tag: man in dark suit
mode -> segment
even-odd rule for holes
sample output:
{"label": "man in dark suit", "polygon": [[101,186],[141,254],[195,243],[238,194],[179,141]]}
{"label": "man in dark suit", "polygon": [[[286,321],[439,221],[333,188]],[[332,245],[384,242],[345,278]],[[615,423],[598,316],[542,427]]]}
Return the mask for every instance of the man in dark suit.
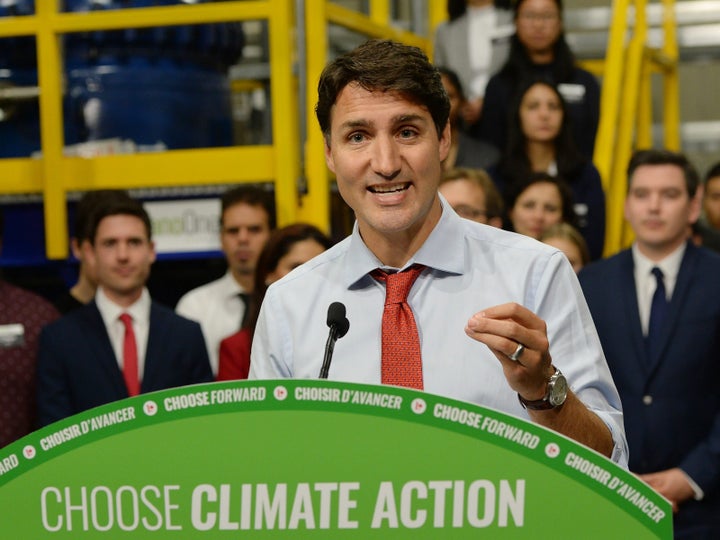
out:
{"label": "man in dark suit", "polygon": [[625,205],[625,216],[636,236],[632,248],[582,269],[579,277],[622,402],[630,455],[629,468],[671,501],[675,510],[675,538],[720,538],[720,330],[720,256],[688,241],[688,226],[697,220],[700,210],[697,173],[684,155],[662,150],[643,150],[633,155],[628,168],[628,189]]}
{"label": "man in dark suit", "polygon": [[155,254],[149,217],[140,203],[129,197],[119,197],[95,208],[90,223],[90,242],[84,245],[85,254],[95,267],[99,286],[94,300],[86,306],[77,309],[44,329],[40,337],[38,367],[38,415],[40,425],[45,425],[90,408],[136,394],[213,380],[202,332],[199,325],[177,315],[171,310],[152,301],[145,286]]}

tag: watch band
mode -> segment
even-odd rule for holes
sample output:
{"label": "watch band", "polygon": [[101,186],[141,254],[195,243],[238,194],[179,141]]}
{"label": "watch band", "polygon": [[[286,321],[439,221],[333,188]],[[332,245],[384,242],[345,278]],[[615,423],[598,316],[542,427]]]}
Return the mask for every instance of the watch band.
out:
{"label": "watch band", "polygon": [[518,393],[518,397],[519,401],[524,408],[530,410],[549,410],[555,408],[550,402],[547,396],[541,399],[537,400],[526,400]]}

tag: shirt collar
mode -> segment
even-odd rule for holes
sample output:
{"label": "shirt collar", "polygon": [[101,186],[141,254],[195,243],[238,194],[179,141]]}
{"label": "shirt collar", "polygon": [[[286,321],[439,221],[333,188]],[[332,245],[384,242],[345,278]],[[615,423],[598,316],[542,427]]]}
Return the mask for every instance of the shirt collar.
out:
{"label": "shirt collar", "polygon": [[226,295],[228,298],[233,297],[237,297],[238,293],[246,292],[240,284],[236,280],[232,274],[231,270],[228,269],[227,273],[220,279],[224,282],[224,286],[227,293]]}
{"label": "shirt collar", "polygon": [[[458,216],[444,198],[439,194],[442,207],[442,213],[439,221],[419,250],[415,253],[400,271],[414,264],[420,264],[433,269],[453,274],[462,274],[464,270],[464,264],[465,254],[463,246],[463,228],[466,226],[463,219]],[[357,220],[354,225],[348,250],[346,254],[345,271],[345,280],[348,287],[352,286],[373,270],[383,265],[367,246],[360,235]]]}
{"label": "shirt collar", "polygon": [[129,313],[134,321],[141,324],[149,324],[151,300],[147,288],[143,288],[141,295],[138,300],[126,308],[118,305],[108,298],[101,285],[97,290],[95,300],[97,307],[107,327],[117,321],[120,315],[124,313]]}
{"label": "shirt collar", "polygon": [[669,255],[660,261],[652,261],[640,252],[637,246],[637,243],[633,243],[632,248],[633,259],[636,268],[639,275],[649,275],[653,267],[658,267],[662,272],[665,279],[669,279],[675,281],[688,243],[683,242],[678,248]]}

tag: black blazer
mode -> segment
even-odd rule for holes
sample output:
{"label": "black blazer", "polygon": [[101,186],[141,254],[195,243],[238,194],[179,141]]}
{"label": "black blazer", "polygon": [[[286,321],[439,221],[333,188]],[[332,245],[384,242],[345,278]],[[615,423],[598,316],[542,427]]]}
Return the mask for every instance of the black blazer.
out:
{"label": "black blazer", "polygon": [[708,528],[720,539],[720,255],[688,243],[680,268],[663,334],[661,348],[656,358],[647,358],[638,310],[632,253],[626,250],[610,258],[590,265],[581,271],[579,278],[597,329],[607,361],[621,397],[630,455],[630,470],[639,473],[649,473],[679,467],[691,477],[705,493],[704,501],[687,501],[675,517],[677,532]]}
{"label": "black blazer", "polygon": [[[45,327],[41,333],[39,343],[37,375],[38,416],[40,427],[96,406],[129,397],[127,389],[102,318],[94,301],[74,311]],[[141,392],[145,393],[175,387],[212,381],[213,377],[200,325],[182,317],[167,308],[152,301],[150,312],[150,324]]]}

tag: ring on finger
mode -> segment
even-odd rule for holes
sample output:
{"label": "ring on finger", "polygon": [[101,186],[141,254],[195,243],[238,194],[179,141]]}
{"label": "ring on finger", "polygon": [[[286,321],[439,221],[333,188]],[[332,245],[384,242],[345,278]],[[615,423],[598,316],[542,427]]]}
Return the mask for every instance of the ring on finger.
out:
{"label": "ring on finger", "polygon": [[511,354],[507,356],[513,361],[517,362],[523,353],[525,349],[524,345],[520,343],[518,343],[516,350]]}

